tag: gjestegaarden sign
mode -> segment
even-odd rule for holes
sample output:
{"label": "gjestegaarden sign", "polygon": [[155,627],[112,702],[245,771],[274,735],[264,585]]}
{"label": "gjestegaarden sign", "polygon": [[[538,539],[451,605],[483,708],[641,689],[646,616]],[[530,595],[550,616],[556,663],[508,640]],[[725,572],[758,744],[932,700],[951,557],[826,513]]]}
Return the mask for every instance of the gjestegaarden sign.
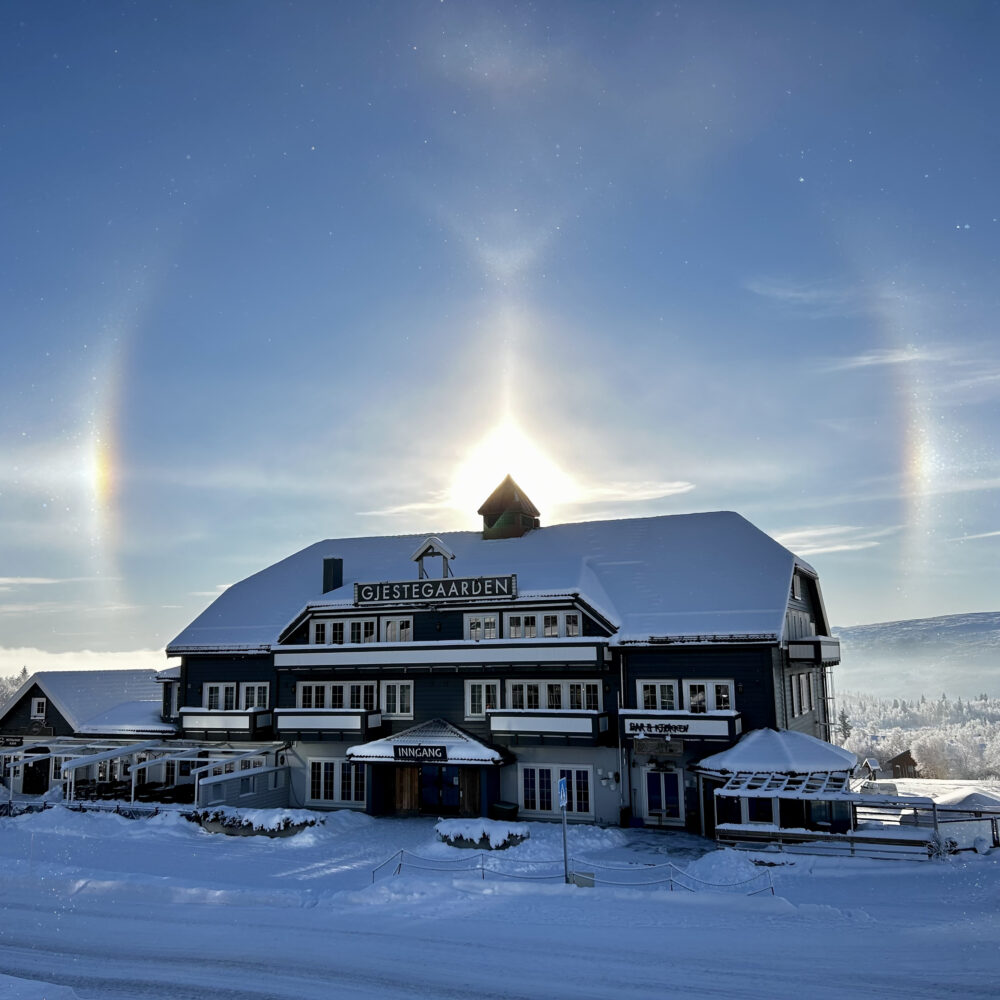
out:
{"label": "gjestegaarden sign", "polygon": [[400,761],[431,762],[447,762],[447,748],[442,745],[394,745],[394,759]]}
{"label": "gjestegaarden sign", "polygon": [[355,583],[354,588],[354,604],[359,605],[379,605],[383,604],[459,602],[473,600],[515,598],[517,594],[516,574],[511,575],[468,578],[444,578],[435,580],[397,581],[370,583]]}

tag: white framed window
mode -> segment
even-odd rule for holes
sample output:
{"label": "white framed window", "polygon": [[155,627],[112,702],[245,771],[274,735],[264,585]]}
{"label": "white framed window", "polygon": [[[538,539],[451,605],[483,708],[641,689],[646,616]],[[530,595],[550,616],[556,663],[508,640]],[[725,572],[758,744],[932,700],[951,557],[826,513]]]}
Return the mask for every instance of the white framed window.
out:
{"label": "white framed window", "polygon": [[326,644],[327,640],[327,634],[328,622],[322,621],[314,621],[311,623],[312,639],[312,644]]}
{"label": "white framed window", "polygon": [[349,621],[349,627],[350,640],[351,644],[373,643],[377,641],[376,619],[357,619]]}
{"label": "white framed window", "polygon": [[345,641],[345,623],[342,621],[332,621],[329,624],[328,638],[329,636],[329,644],[335,644],[342,645]]}
{"label": "white framed window", "polygon": [[413,719],[413,681],[381,681],[381,695],[382,715],[386,718]]}
{"label": "white framed window", "polygon": [[691,713],[703,713],[732,710],[734,706],[733,689],[733,681],[726,679],[699,679],[684,681],[683,686],[685,700],[684,709]]}
{"label": "white framed window", "polygon": [[344,758],[309,758],[308,763],[308,786],[306,792],[307,802],[312,803],[364,805],[365,801],[366,785],[366,769],[364,764],[349,761]]}
{"label": "white framed window", "polygon": [[498,618],[497,613],[467,614],[464,617],[465,627],[465,638],[471,640],[494,639],[498,638]]}
{"label": "white framed window", "polygon": [[513,639],[534,639],[540,635],[545,638],[576,637],[581,634],[581,617],[579,612],[546,612],[540,615],[532,613],[506,613],[505,618],[505,637]]}
{"label": "white framed window", "polygon": [[242,682],[240,686],[240,704],[244,710],[263,709],[268,708],[269,696],[269,684],[260,682]]}
{"label": "white framed window", "polygon": [[211,711],[223,710],[232,711],[236,709],[237,701],[237,686],[236,682],[228,683],[215,682],[203,684],[203,707]]}
{"label": "white framed window", "polygon": [[499,708],[499,696],[500,686],[498,681],[465,680],[465,719],[485,719],[487,711]]}
{"label": "white framed window", "polygon": [[677,692],[677,683],[673,680],[650,679],[637,681],[637,705],[645,710],[673,711],[678,709]]}
{"label": "white framed window", "polygon": [[561,680],[550,679],[543,681],[507,681],[507,706],[514,710],[578,711],[601,711],[601,682],[575,679]]}
{"label": "white framed window", "polygon": [[412,641],[413,635],[413,624],[411,616],[403,618],[393,618],[383,619],[383,641],[388,642],[408,642]]}
{"label": "white framed window", "polygon": [[592,768],[556,764],[548,765],[536,765],[520,764],[518,777],[519,791],[519,805],[522,812],[534,814],[552,814],[561,812],[558,800],[558,779],[567,778],[567,813],[582,816],[593,816],[592,793]]}
{"label": "white framed window", "polygon": [[372,682],[365,683],[315,682],[298,682],[296,686],[296,707],[302,709],[356,710],[375,711],[376,695],[376,684]]}
{"label": "white framed window", "polygon": [[571,711],[600,711],[600,696],[601,686],[599,682],[571,681],[567,683],[569,691],[569,707]]}
{"label": "white framed window", "polygon": [[47,699],[43,697],[36,697],[31,699],[31,713],[30,718],[33,720],[45,720],[47,707]]}
{"label": "white framed window", "polygon": [[814,708],[812,684],[812,675],[808,673],[798,673],[790,676],[792,716],[796,717],[807,713]]}

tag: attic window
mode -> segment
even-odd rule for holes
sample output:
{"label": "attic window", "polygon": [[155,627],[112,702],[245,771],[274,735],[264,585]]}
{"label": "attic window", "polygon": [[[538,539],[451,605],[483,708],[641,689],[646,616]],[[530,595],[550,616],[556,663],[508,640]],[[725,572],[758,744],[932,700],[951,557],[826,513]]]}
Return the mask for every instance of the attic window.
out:
{"label": "attic window", "polygon": [[47,699],[43,697],[38,697],[31,700],[31,720],[44,720],[46,715],[47,703]]}

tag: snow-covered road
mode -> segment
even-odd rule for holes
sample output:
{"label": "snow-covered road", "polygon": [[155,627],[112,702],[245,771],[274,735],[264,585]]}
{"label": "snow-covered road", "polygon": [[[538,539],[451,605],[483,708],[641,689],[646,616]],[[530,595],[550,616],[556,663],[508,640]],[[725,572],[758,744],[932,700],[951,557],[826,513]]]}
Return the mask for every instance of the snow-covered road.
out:
{"label": "snow-covered road", "polygon": [[[430,820],[382,820],[341,813],[321,827],[288,839],[222,838],[169,815],[144,822],[55,810],[0,822],[0,974],[0,999],[139,997],[202,998],[482,998],[743,997],[995,997],[1000,976],[1000,852],[921,863],[769,857],[784,864],[772,868],[776,896],[672,892],[664,888],[592,888],[409,871],[371,883],[371,869],[401,847],[435,859],[463,855],[436,840]],[[604,864],[660,864],[666,847],[676,843],[679,863],[709,882],[756,871],[747,856],[727,851],[693,859],[692,839],[577,827],[570,830],[572,854]],[[532,823],[530,840],[503,853],[508,861],[560,857],[559,827]]]}

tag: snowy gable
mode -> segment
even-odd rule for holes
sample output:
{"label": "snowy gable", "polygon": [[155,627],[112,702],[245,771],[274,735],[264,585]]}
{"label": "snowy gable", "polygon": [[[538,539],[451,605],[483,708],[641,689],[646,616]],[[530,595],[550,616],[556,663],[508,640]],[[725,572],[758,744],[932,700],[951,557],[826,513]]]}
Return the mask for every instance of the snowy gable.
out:
{"label": "snowy gable", "polygon": [[[440,540],[455,557],[451,564],[457,577],[516,574],[521,599],[548,593],[577,594],[619,629],[614,641],[647,641],[652,637],[759,634],[777,638],[782,632],[795,556],[736,513],[718,512],[546,526],[518,538],[484,540],[479,531],[442,534]],[[354,583],[414,579],[413,552],[428,536],[410,535],[328,540],[309,547],[229,588],[167,647],[170,655],[191,650],[232,649],[267,651],[288,624],[311,602],[351,603]],[[323,559],[334,554],[343,561],[343,586],[323,593]]]}

